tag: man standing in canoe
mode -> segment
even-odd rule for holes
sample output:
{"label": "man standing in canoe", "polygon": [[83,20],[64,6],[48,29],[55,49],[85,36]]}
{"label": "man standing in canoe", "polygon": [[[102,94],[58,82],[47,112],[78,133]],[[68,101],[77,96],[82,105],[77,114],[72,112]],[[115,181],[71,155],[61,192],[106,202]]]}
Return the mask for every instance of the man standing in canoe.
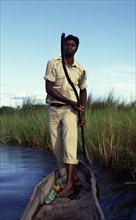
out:
{"label": "man standing in canoe", "polygon": [[79,95],[80,103],[77,102],[76,96],[65,75],[63,68],[62,61],[62,57],[60,56],[48,61],[45,74],[45,86],[47,94],[46,101],[48,103],[49,125],[52,144],[52,149],[57,161],[60,171],[60,175],[63,175],[64,168],[66,168],[66,173],[67,177],[65,186],[63,190],[59,193],[58,197],[66,197],[70,196],[73,192],[75,181],[77,181],[77,176],[75,167],[78,162],[77,155],[77,112],[80,112],[81,118],[79,126],[84,126],[85,122],[85,113],[87,92],[86,89],[86,73],[84,69],[74,58],[74,56],[77,51],[79,44],[79,40],[77,36],[69,35],[64,38],[64,43],[63,48],[66,68],[69,76],[74,85],[77,90],[79,89]]}

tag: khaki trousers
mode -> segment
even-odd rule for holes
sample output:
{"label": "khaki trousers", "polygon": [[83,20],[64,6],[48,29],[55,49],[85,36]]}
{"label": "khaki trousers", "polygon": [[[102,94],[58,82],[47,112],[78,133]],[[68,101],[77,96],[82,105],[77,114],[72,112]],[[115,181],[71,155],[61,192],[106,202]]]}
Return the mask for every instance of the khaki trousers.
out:
{"label": "khaki trousers", "polygon": [[75,166],[78,162],[77,157],[77,115],[76,113],[71,106],[67,105],[62,107],[57,107],[49,106],[48,110],[49,122],[49,126],[53,152],[57,160],[58,165],[60,169],[65,167],[65,164],[75,164]]}

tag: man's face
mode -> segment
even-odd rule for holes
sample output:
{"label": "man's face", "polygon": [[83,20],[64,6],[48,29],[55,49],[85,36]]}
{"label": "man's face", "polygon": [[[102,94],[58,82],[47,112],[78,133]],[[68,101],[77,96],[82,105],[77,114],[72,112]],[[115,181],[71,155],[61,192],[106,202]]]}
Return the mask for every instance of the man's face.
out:
{"label": "man's face", "polygon": [[67,55],[74,55],[77,50],[77,46],[75,42],[76,41],[70,40],[66,40],[68,41],[64,42],[64,53]]}

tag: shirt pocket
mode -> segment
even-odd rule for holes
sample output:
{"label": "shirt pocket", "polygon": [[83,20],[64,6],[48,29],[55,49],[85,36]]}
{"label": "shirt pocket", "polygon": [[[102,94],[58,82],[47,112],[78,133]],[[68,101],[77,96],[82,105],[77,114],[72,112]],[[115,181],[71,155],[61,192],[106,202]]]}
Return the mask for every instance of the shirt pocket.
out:
{"label": "shirt pocket", "polygon": [[78,81],[77,77],[73,76],[71,77],[70,77],[72,82],[76,88],[78,85]]}
{"label": "shirt pocket", "polygon": [[56,86],[62,86],[64,81],[64,75],[62,74],[57,73],[55,83]]}

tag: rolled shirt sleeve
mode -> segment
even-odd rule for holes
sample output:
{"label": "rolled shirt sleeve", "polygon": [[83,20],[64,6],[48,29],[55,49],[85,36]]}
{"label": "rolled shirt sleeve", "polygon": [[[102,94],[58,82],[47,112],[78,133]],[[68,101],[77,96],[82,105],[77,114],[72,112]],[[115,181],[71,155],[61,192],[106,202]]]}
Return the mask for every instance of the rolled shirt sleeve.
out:
{"label": "rolled shirt sleeve", "polygon": [[79,83],[79,88],[82,90],[86,88],[87,86],[87,82],[86,84],[87,77],[86,72],[84,69],[83,72],[80,78]]}
{"label": "rolled shirt sleeve", "polygon": [[45,74],[44,79],[47,80],[54,82],[55,82],[56,76],[55,75],[54,62],[51,60],[49,60],[47,64]]}

